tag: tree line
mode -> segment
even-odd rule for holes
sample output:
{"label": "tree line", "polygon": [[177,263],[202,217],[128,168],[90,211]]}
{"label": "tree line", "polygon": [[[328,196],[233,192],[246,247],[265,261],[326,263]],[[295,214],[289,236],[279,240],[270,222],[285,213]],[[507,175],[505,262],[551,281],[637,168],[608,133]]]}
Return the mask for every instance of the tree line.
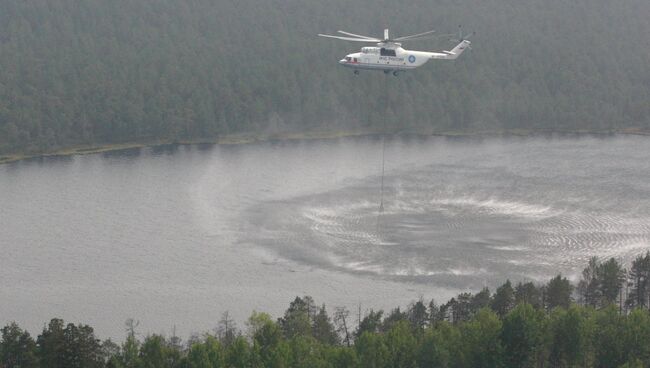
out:
{"label": "tree line", "polygon": [[[619,131],[626,129],[649,130],[650,118],[649,22],[650,4],[647,0],[547,0],[414,0],[406,4],[387,1],[355,0],[308,1],[304,0],[190,0],[88,1],[83,0],[0,1],[0,153],[28,153],[52,151],[63,147],[140,141],[209,139],[236,132],[273,133],[319,130],[378,130],[386,120],[389,130],[427,133],[455,131],[553,130]],[[377,36],[388,26],[396,37],[435,28],[441,33],[455,32],[461,22],[468,31],[476,31],[473,50],[454,62],[433,62],[399,78],[376,73],[362,73],[358,78],[335,62],[346,54],[357,51],[359,45],[317,38],[316,33],[330,33],[340,29]],[[447,36],[436,40],[404,45],[413,49],[440,50],[454,46]]]}
{"label": "tree line", "polygon": [[[149,335],[141,339],[137,331],[138,322],[131,319],[126,322],[127,337],[121,345],[110,340],[100,341],[88,325],[67,323],[55,317],[35,339],[15,323],[10,323],[0,330],[0,368],[77,368],[88,367],[115,368],[304,367],[504,367],[646,367],[650,365],[650,315],[647,295],[650,289],[646,276],[650,274],[650,251],[634,260],[628,273],[613,257],[602,264],[595,258],[591,259],[576,287],[560,274],[542,286],[529,282],[514,285],[508,280],[493,293],[486,288],[475,294],[462,293],[441,306],[432,301],[417,300],[403,310],[399,307],[389,312],[370,310],[355,324],[347,308],[336,308],[330,317],[324,304],[319,306],[310,296],[295,297],[282,317],[274,320],[266,313],[253,312],[241,331],[226,311],[212,332],[192,336],[184,343],[176,336]],[[623,287],[629,290],[626,298],[621,297]]]}

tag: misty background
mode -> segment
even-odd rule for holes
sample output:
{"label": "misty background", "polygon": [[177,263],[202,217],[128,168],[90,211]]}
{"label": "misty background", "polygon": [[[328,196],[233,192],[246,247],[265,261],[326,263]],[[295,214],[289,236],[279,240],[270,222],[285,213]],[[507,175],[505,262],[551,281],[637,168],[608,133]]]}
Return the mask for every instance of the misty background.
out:
{"label": "misty background", "polygon": [[[447,132],[556,131],[646,131],[650,125],[650,16],[650,1],[550,0],[379,1],[229,0],[178,0],[100,1],[51,0],[42,1],[7,1],[0,4],[0,153],[28,153],[50,151],[68,146],[156,140],[194,140],[241,132],[273,133],[313,131],[378,130],[385,117],[390,131],[429,133]],[[369,72],[356,76],[336,63],[345,54],[356,51],[363,45],[317,38],[316,33],[332,33],[339,29],[369,35],[379,35],[386,26],[394,37],[434,29],[443,34],[457,31],[460,23],[467,32],[475,31],[473,50],[454,62],[435,61],[397,78]],[[447,37],[405,44],[406,49],[435,50],[448,49],[454,45]]]}

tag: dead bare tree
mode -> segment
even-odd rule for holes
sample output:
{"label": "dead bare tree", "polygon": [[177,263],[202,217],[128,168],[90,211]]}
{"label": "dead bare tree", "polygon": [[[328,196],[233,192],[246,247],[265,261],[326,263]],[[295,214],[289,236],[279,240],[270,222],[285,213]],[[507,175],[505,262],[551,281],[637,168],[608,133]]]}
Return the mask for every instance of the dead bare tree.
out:
{"label": "dead bare tree", "polygon": [[333,320],[335,324],[337,333],[338,333],[344,336],[344,342],[347,344],[348,348],[351,344],[348,326],[347,319],[350,313],[346,307],[336,307],[335,312],[333,316]]}

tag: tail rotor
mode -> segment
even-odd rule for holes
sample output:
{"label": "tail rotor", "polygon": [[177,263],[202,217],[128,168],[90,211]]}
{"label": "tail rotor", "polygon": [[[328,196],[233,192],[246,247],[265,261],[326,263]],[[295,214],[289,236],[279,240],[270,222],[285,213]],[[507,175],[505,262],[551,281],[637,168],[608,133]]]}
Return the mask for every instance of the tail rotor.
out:
{"label": "tail rotor", "polygon": [[[459,42],[468,41],[469,43],[469,38],[476,34],[476,32],[472,32],[467,34],[463,34],[462,25],[459,25],[458,28],[459,28],[458,33],[458,38],[450,39],[450,41],[455,42]],[[472,49],[470,45],[466,47],[471,50]]]}

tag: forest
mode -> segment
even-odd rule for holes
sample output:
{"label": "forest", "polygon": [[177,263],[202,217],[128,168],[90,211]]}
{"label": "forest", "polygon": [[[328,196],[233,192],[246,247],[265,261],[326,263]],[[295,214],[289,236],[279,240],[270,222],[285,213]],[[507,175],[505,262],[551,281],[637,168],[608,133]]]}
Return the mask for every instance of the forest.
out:
{"label": "forest", "polygon": [[[68,147],[156,141],[175,142],[213,139],[237,133],[274,134],[316,131],[378,131],[385,121],[390,132],[443,133],[447,132],[492,133],[516,131],[533,132],[647,132],[650,127],[650,20],[650,3],[646,0],[462,0],[415,0],[403,3],[363,0],[308,1],[304,0],[136,0],[0,1],[0,154],[50,152]],[[435,61],[397,78],[369,72],[356,76],[336,62],[347,53],[358,51],[360,45],[315,37],[319,33],[332,33],[339,29],[376,36],[387,26],[395,36],[435,29],[442,34],[456,32],[460,23],[467,32],[475,31],[472,50],[454,62]],[[454,46],[447,36],[403,45],[407,48],[438,51]]]}
{"label": "forest", "polygon": [[310,296],[296,297],[282,316],[276,320],[264,312],[253,312],[242,330],[226,311],[211,332],[193,335],[186,342],[174,335],[168,337],[156,334],[140,335],[137,321],[130,319],[125,322],[126,339],[121,345],[110,340],[100,341],[89,325],[68,323],[56,318],[52,319],[35,339],[15,323],[10,323],[0,330],[0,368],[71,368],[94,367],[154,368],[353,367],[363,368],[416,367],[646,367],[650,366],[650,252],[637,257],[627,271],[614,257],[601,263],[596,257],[591,259],[576,286],[560,275],[541,285],[530,282],[520,282],[514,285],[508,280],[493,293],[486,288],[475,294],[463,293],[443,304],[418,299],[403,310],[398,307],[385,314],[382,310],[370,310],[356,317],[347,308],[336,308],[330,317],[324,304],[319,306]]}

